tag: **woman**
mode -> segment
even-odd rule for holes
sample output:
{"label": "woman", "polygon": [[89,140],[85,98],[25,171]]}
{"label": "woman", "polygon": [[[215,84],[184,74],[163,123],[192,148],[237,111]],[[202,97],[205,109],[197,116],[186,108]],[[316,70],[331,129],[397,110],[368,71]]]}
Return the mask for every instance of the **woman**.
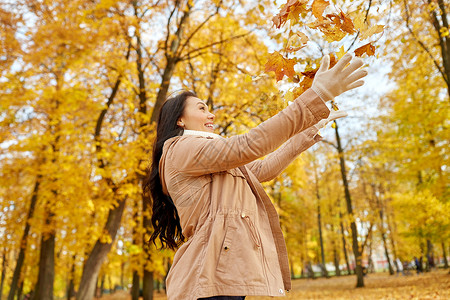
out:
{"label": "woman", "polygon": [[[248,295],[282,296],[291,286],[287,252],[276,211],[260,182],[271,180],[284,170],[296,156],[319,140],[318,129],[328,121],[341,117],[346,113],[331,114],[325,103],[346,91],[362,85],[367,72],[360,69],[363,63],[359,58],[352,61],[351,55],[345,55],[333,68],[329,69],[329,56],[324,58],[313,82],[313,86],[282,111],[245,134],[225,139],[213,133],[214,115],[208,111],[207,105],[192,93],[186,92],[166,101],[161,109],[159,119],[151,169],[146,186],[150,190],[153,200],[153,211],[152,220],[154,231],[151,242],[159,238],[163,247],[174,248],[180,245],[167,278],[167,295],[169,300],[226,299],[243,299]],[[257,160],[266,155],[265,160]]]}

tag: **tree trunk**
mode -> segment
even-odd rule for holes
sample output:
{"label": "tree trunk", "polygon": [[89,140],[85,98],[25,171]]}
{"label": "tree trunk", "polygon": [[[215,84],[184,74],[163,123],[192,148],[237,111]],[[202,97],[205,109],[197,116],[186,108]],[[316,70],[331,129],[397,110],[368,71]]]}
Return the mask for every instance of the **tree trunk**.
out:
{"label": "tree trunk", "polygon": [[346,263],[347,269],[347,274],[350,275],[352,274],[350,267],[349,260],[347,252],[346,239],[345,240],[344,228],[342,218],[342,214],[341,212],[339,213],[340,217],[340,226],[342,239],[343,251]]}
{"label": "tree trunk", "polygon": [[20,286],[17,293],[17,300],[21,300],[22,296],[23,288],[23,280],[20,284]]}
{"label": "tree trunk", "polygon": [[73,255],[72,260],[72,264],[70,274],[70,278],[67,290],[67,299],[69,300],[73,297],[75,297],[74,279],[75,275],[75,265],[76,255]]}
{"label": "tree trunk", "polygon": [[124,274],[125,262],[122,262],[121,265],[120,281],[120,285],[121,289],[124,289]]}
{"label": "tree trunk", "polygon": [[107,275],[103,274],[103,277],[102,275],[100,285],[99,295],[100,299],[103,295],[103,293],[105,281],[105,276]]}
{"label": "tree trunk", "polygon": [[[170,45],[170,49],[165,49],[166,63],[159,88],[154,106],[150,120],[150,124],[157,121],[161,107],[167,97],[167,93],[169,88],[171,79],[176,66],[179,61],[181,53],[178,53],[180,48],[180,41],[183,34],[183,30],[187,21],[188,21],[190,13],[191,6],[192,5],[188,4],[187,8],[184,12],[180,20],[179,24],[177,24],[177,30],[172,41]],[[166,38],[166,42],[170,39],[170,33],[169,31]]]}
{"label": "tree trunk", "polygon": [[328,274],[325,263],[325,258],[324,247],[322,231],[321,220],[321,209],[320,202],[321,198],[319,188],[319,181],[317,171],[317,169],[314,161],[313,160],[314,176],[315,184],[315,188],[317,203],[317,218],[319,234],[319,238],[321,253],[321,269],[324,277],[328,277]]}
{"label": "tree trunk", "polygon": [[373,273],[374,271],[374,266],[372,258],[373,249],[373,245],[372,236],[370,238],[370,242],[368,244],[368,268],[367,272],[369,273]]}
{"label": "tree trunk", "polygon": [[110,294],[114,289],[115,292],[115,288],[113,287],[112,278],[111,280],[111,275],[109,275],[107,276],[108,280]]}
{"label": "tree trunk", "polygon": [[159,112],[163,104],[167,97],[168,90],[170,85],[170,81],[174,71],[177,63],[176,59],[170,58],[167,62],[166,66],[164,70],[160,86],[157,95],[150,121],[151,123],[156,122],[159,115]]}
{"label": "tree trunk", "polygon": [[111,243],[102,243],[99,238],[85,263],[76,300],[91,300],[94,296],[96,284],[96,279],[99,273],[101,265],[109,252],[115,239],[120,224],[126,201],[126,198],[120,201],[117,206],[109,211],[108,218],[104,227],[104,231],[107,231],[111,238]]}
{"label": "tree trunk", "polygon": [[[145,259],[151,262],[150,250],[151,245],[148,241],[151,235],[151,230],[152,226],[151,221],[151,200],[150,195],[142,194],[143,223],[143,235],[142,240]],[[142,53],[140,39],[140,31],[137,29],[135,35],[139,43],[136,49],[137,59],[136,63],[139,81],[139,112],[145,115],[147,114],[146,101],[147,101],[145,77],[144,70],[142,67]],[[165,71],[164,72],[163,79],[151,117],[149,122],[156,121],[156,117],[159,113],[160,108],[166,97],[170,82],[177,60],[178,59],[168,59]],[[153,271],[147,270],[144,265],[143,282],[143,300],[153,300]],[[139,127],[143,128],[148,125],[148,122],[141,122]],[[140,184],[142,185],[144,178],[138,175]],[[137,10],[135,6],[135,14],[137,14]],[[146,132],[140,132],[140,134],[146,134]],[[141,160],[138,164],[138,167],[141,163]]]}
{"label": "tree trunk", "polygon": [[[448,262],[447,255],[445,247],[445,243],[442,241],[441,245],[443,254],[444,262],[444,267],[445,269],[449,268],[449,264]],[[2,275],[3,277],[3,274]]]}
{"label": "tree trunk", "polygon": [[433,249],[433,245],[429,239],[427,239],[427,253],[426,258],[427,256],[426,270],[427,272],[431,271],[431,270],[434,266],[434,258]]}
{"label": "tree trunk", "polygon": [[381,203],[380,198],[376,196],[375,190],[373,186],[372,186],[375,197],[377,203],[380,221],[380,233],[382,238],[385,255],[386,259],[388,263],[389,274],[393,276],[394,272],[389,254],[386,238],[386,234],[384,224],[384,212],[383,207]]}
{"label": "tree trunk", "polygon": [[325,257],[322,232],[321,222],[321,218],[320,203],[318,203],[317,208],[318,212],[317,213],[318,220],[319,236],[321,251],[321,260],[323,276],[328,278],[328,272],[326,268],[325,261]]}
{"label": "tree trunk", "polygon": [[[437,16],[435,11],[432,12],[433,18],[432,22],[437,34],[439,38],[439,44],[441,52],[443,74],[443,78],[447,86],[447,90],[449,97],[450,101],[450,37],[442,35],[442,28],[449,28],[449,22],[448,22],[445,1],[443,0],[437,0],[440,10],[440,16]],[[427,1],[431,4],[431,0]]]}
{"label": "tree trunk", "polygon": [[132,300],[139,300],[140,284],[140,278],[137,270],[133,271],[132,282],[132,287],[131,292]]}
{"label": "tree trunk", "polygon": [[[96,285],[96,281],[102,263],[106,256],[110,250],[120,224],[121,219],[126,202],[126,198],[119,201],[117,205],[109,210],[108,214],[108,218],[104,228],[110,236],[112,241],[111,243],[103,243],[98,239],[85,263],[77,295],[77,300],[90,300],[94,296]],[[107,101],[106,106],[100,113],[97,119],[94,135],[94,140],[96,143],[96,153],[99,155],[102,151],[101,140],[100,136],[104,118],[109,108],[112,104],[118,91],[121,81],[121,75],[119,75],[116,80],[115,84]],[[105,178],[108,185],[112,190],[114,196],[117,188],[110,178]],[[103,158],[99,158],[98,168],[104,169],[106,167],[106,163]],[[130,41],[125,58],[128,61],[131,49],[131,43]]]}
{"label": "tree trunk", "polygon": [[[54,268],[55,266],[55,236],[56,234],[54,228],[50,232],[46,233],[47,232],[42,233],[41,242],[40,252],[39,269],[38,280],[35,289],[33,300],[53,300],[53,287],[55,272]],[[53,213],[49,212],[45,221],[47,226],[50,225],[54,216]]]}
{"label": "tree trunk", "polygon": [[[392,275],[394,274],[394,272],[391,261],[389,255],[389,253],[386,239],[386,235],[384,231],[385,230],[381,230],[381,232],[380,232],[383,242],[385,256],[388,263],[389,274]],[[382,225],[381,226],[382,228]]]}
{"label": "tree trunk", "polygon": [[[140,234],[139,233],[136,229],[140,227],[141,226],[140,222],[139,213],[140,208],[137,199],[134,203],[134,209],[133,218],[136,223],[136,225],[133,229],[132,235],[133,239],[133,244],[141,246]],[[140,278],[138,270],[133,267],[131,292],[132,300],[139,300],[140,282]]]}
{"label": "tree trunk", "polygon": [[335,269],[335,275],[337,276],[341,276],[341,274],[339,264],[339,258],[337,249],[334,245],[333,250],[334,261]]}
{"label": "tree trunk", "polygon": [[[333,260],[335,268],[335,275],[337,276],[341,276],[339,265],[339,255],[337,247],[335,238],[333,237],[332,241],[333,253]],[[333,224],[331,224],[331,232],[335,233]]]}
{"label": "tree trunk", "polygon": [[[393,254],[393,261],[396,261],[398,257],[396,248],[396,244],[393,236],[394,236],[390,222],[389,217],[387,220],[388,229],[390,234],[389,237],[389,239],[391,243],[391,246]],[[389,216],[388,213],[387,216]]]}
{"label": "tree trunk", "polygon": [[364,287],[364,282],[362,264],[362,254],[359,250],[358,239],[358,234],[353,212],[352,203],[346,172],[345,165],[344,155],[342,146],[338,131],[338,126],[336,121],[334,121],[335,125],[335,132],[337,141],[341,172],[346,202],[347,208],[348,213],[351,219],[351,223],[350,223],[352,235],[352,246],[356,264],[356,270],[357,280],[356,287]]}
{"label": "tree trunk", "polygon": [[143,300],[153,300],[153,272],[144,269],[143,286]]}
{"label": "tree trunk", "polygon": [[18,258],[16,264],[14,271],[9,293],[8,300],[13,300],[16,291],[22,268],[25,257],[25,253],[27,246],[27,238],[29,233],[30,227],[30,221],[33,216],[35,207],[37,201],[37,197],[40,183],[42,176],[38,173],[36,180],[31,199],[30,207],[29,208],[27,218],[25,222],[25,229],[21,239],[21,245]]}
{"label": "tree trunk", "polygon": [[[0,300],[2,299],[4,282],[6,273],[6,246],[3,250],[2,259],[2,269],[0,285]],[[445,249],[444,252],[445,254]]]}

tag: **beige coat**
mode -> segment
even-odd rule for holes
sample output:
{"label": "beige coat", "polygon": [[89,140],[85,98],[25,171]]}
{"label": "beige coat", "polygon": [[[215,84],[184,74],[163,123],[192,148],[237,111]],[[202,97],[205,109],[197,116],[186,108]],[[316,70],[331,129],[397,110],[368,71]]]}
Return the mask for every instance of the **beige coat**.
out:
{"label": "beige coat", "polygon": [[[264,295],[273,296],[282,296],[291,286],[287,252],[277,213],[260,182],[271,180],[284,170],[295,157],[320,139],[316,127],[310,127],[329,115],[329,110],[315,92],[308,90],[281,112],[245,134],[227,138],[207,138],[199,136],[178,136],[165,141],[159,169],[164,192],[170,195],[176,206],[179,215],[183,233],[187,240],[176,252],[173,263],[167,278],[167,294],[169,300],[195,300],[199,298],[219,295],[236,296]],[[264,160],[256,160],[268,154]]]}

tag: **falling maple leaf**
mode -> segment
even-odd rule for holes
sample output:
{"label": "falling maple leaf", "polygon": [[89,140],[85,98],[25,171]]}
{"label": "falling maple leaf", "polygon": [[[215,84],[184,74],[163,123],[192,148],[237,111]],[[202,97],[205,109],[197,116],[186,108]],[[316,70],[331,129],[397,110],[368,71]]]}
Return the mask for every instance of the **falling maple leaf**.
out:
{"label": "falling maple leaf", "polygon": [[356,32],[355,27],[352,20],[341,10],[339,16],[339,17],[342,22],[341,26],[340,27],[341,30],[347,33],[352,34]]}
{"label": "falling maple leaf", "polygon": [[365,53],[369,56],[374,56],[376,47],[374,46],[370,43],[369,43],[360,47],[355,50],[355,55],[359,57],[360,57]]}
{"label": "falling maple leaf", "polygon": [[283,57],[280,53],[275,51],[274,53],[270,54],[269,60],[268,61],[265,65],[265,71],[266,73],[272,71],[274,71],[276,75],[276,80],[279,81],[284,77],[284,75],[288,76],[289,78],[293,79],[294,75],[295,75],[294,66],[296,62],[296,60],[292,59],[287,59]]}
{"label": "falling maple leaf", "polygon": [[293,33],[288,40],[286,49],[284,50],[287,52],[294,52],[300,50],[300,49],[305,47],[307,42],[309,41],[309,39],[304,33],[300,32],[298,33]]}
{"label": "falling maple leaf", "polygon": [[362,33],[360,37],[360,40],[362,40],[366,39],[371,36],[375,34],[383,32],[384,28],[384,25],[374,25],[367,30]]}
{"label": "falling maple leaf", "polygon": [[306,5],[308,2],[308,0],[289,0],[282,8],[280,12],[275,16],[272,19],[273,22],[276,28],[279,28],[290,19],[296,20],[298,23],[298,17],[301,13],[306,12],[307,12]]}
{"label": "falling maple leaf", "polygon": [[319,20],[323,20],[323,11],[329,6],[329,2],[328,2],[324,0],[314,0],[314,1],[312,4],[312,12],[315,17]]}
{"label": "falling maple leaf", "polygon": [[338,50],[340,51],[336,53],[337,59],[341,59],[345,54],[346,53],[344,47],[345,46],[340,46],[342,47]]}

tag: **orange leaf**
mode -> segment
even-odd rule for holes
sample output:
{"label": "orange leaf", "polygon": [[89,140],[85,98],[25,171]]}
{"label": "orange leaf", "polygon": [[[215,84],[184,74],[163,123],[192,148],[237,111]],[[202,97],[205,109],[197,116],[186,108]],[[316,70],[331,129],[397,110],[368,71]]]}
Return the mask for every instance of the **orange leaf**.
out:
{"label": "orange leaf", "polygon": [[356,32],[355,27],[352,20],[346,16],[342,10],[341,10],[340,14],[340,18],[342,21],[341,30],[347,33],[352,34]]}
{"label": "orange leaf", "polygon": [[270,55],[269,59],[265,66],[265,72],[267,73],[271,71],[274,71],[276,75],[276,80],[279,81],[283,78],[284,75],[288,76],[289,78],[293,79],[294,75],[295,75],[294,66],[296,62],[294,59],[285,59],[279,52],[275,52],[271,54]]}
{"label": "orange leaf", "polygon": [[312,4],[312,12],[315,17],[320,20],[323,20],[323,15],[322,17],[323,12],[329,4],[330,3],[324,0],[314,0],[314,1]]}
{"label": "orange leaf", "polygon": [[288,19],[294,19],[298,21],[298,15],[303,12],[306,12],[306,5],[308,2],[308,0],[288,0],[288,2],[283,6],[281,10],[277,15],[272,18],[272,20],[276,28],[280,28],[283,24],[287,22]]}
{"label": "orange leaf", "polygon": [[365,53],[369,56],[374,56],[376,47],[374,46],[370,43],[367,44],[362,46],[355,50],[355,55],[359,57],[360,57]]}

